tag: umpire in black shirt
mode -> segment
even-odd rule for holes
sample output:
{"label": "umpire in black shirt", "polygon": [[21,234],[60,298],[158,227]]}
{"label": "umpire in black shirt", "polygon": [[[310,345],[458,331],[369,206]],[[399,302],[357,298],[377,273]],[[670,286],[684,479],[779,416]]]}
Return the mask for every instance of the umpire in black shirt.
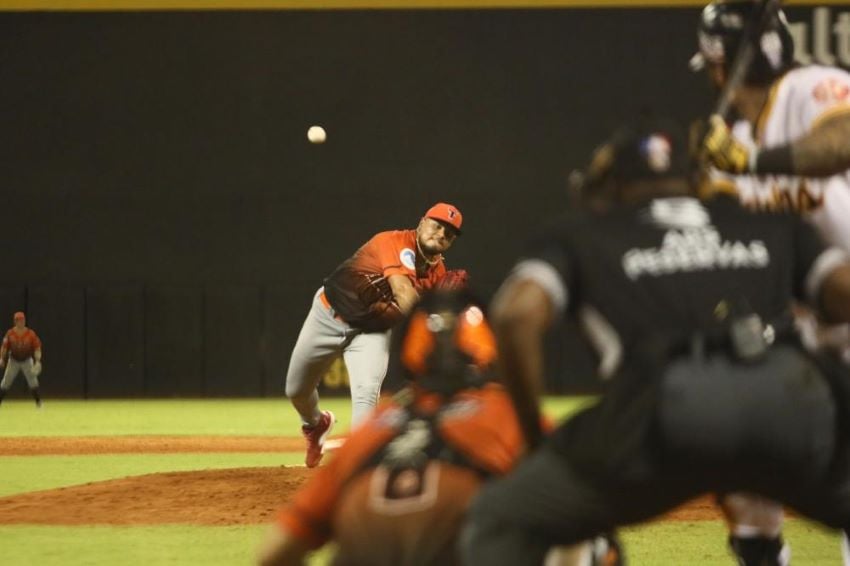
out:
{"label": "umpire in black shirt", "polygon": [[599,354],[600,372],[611,380],[599,403],[567,421],[511,475],[486,487],[472,506],[463,549],[467,564],[509,565],[540,564],[550,546],[577,543],[620,526],[648,520],[704,492],[748,491],[773,498],[828,526],[850,528],[850,477],[847,453],[848,378],[829,362],[812,359],[798,344],[788,310],[792,299],[808,302],[830,320],[850,322],[850,263],[842,251],[824,246],[810,227],[794,216],[748,212],[723,197],[704,203],[692,197],[686,179],[683,147],[674,129],[661,123],[644,123],[620,130],[596,152],[588,172],[588,205],[572,212],[535,243],[515,267],[494,300],[492,315],[500,345],[502,371],[522,411],[530,439],[537,439],[534,414],[542,384],[543,336],[557,316],[576,317]]}

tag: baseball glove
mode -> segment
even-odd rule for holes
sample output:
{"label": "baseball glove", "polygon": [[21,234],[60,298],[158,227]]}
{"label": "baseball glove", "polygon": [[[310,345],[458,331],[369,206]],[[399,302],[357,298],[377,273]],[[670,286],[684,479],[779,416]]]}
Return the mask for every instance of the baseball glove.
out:
{"label": "baseball glove", "polygon": [[401,321],[404,317],[396,302],[391,300],[378,300],[369,305],[368,311],[365,315],[353,320],[345,320],[353,327],[368,332],[381,332],[385,331]]}
{"label": "baseball glove", "polygon": [[449,270],[437,281],[435,288],[442,290],[457,290],[465,288],[468,285],[469,279],[468,271],[461,269]]}

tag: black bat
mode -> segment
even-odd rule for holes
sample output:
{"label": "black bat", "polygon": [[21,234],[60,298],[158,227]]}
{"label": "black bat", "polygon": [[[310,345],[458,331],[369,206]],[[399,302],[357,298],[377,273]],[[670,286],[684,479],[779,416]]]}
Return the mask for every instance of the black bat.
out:
{"label": "black bat", "polygon": [[780,8],[780,0],[759,0],[752,13],[750,19],[746,22],[741,41],[730,69],[728,77],[715,106],[714,113],[728,119],[732,95],[743,82],[755,57],[756,50],[760,48],[761,38],[766,28],[777,15]]}

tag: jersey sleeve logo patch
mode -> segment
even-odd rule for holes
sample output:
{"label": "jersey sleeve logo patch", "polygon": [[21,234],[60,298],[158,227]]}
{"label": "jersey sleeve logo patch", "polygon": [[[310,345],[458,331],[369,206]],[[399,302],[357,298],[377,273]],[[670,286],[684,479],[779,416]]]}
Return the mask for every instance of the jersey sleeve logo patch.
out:
{"label": "jersey sleeve logo patch", "polygon": [[850,85],[840,79],[834,78],[829,78],[820,82],[813,90],[813,96],[815,100],[822,104],[832,104],[850,101]]}
{"label": "jersey sleeve logo patch", "polygon": [[415,270],[415,253],[412,249],[408,248],[404,248],[400,253],[400,260],[403,266],[404,266],[411,270]]}
{"label": "jersey sleeve logo patch", "polygon": [[760,240],[752,240],[748,242],[737,240],[724,240],[715,227],[710,226],[702,228],[692,228],[680,230],[673,229],[666,232],[660,246],[648,248],[632,248],[622,256],[622,267],[627,277],[633,281],[645,276],[656,277],[701,271],[755,269],[763,269],[770,264],[770,254],[766,244]]}

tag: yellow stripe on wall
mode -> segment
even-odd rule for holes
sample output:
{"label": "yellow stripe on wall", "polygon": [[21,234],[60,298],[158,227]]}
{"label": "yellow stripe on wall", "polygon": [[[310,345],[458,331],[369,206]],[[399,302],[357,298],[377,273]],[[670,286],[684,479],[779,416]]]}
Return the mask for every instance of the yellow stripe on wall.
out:
{"label": "yellow stripe on wall", "polygon": [[[0,11],[74,11],[199,10],[242,10],[275,9],[319,10],[328,9],[463,9],[478,8],[482,9],[497,8],[591,8],[700,7],[706,4],[708,0],[640,0],[636,1],[622,0],[0,0]],[[783,5],[798,6],[813,6],[817,5],[850,6],[847,1],[827,2],[815,0],[789,0]]]}

